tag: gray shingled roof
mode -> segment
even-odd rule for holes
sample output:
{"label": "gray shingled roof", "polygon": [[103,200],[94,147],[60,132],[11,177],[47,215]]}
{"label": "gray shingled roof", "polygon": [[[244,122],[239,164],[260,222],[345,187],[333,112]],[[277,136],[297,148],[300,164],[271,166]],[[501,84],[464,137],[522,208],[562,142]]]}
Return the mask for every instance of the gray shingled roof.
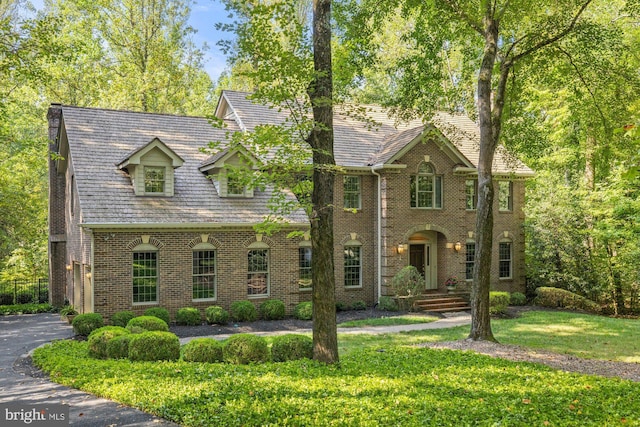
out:
{"label": "gray shingled roof", "polygon": [[[334,119],[334,153],[336,164],[347,167],[364,167],[390,161],[394,155],[413,142],[424,132],[426,126],[419,120],[415,119],[408,122],[399,122],[384,109],[377,106],[364,106],[367,115],[376,125],[372,127],[362,121],[343,113],[340,108],[336,108]],[[451,145],[454,152],[461,156],[462,162],[477,166],[479,154],[479,133],[477,125],[466,116],[437,113],[430,124],[442,133]],[[255,103],[248,99],[249,93],[233,91],[223,91],[221,102],[228,104],[227,117],[237,119],[242,129],[250,131],[260,124],[268,123],[275,124],[282,124],[287,118],[286,111]],[[494,173],[528,175],[532,173],[530,169],[506,151],[503,147],[499,147],[494,158]]]}
{"label": "gray shingled roof", "polygon": [[[113,225],[176,224],[180,225],[233,224],[253,224],[261,222],[269,212],[266,205],[271,193],[256,191],[253,199],[220,198],[213,184],[198,168],[209,156],[199,150],[214,140],[223,140],[227,130],[238,130],[236,123],[230,122],[226,131],[212,127],[206,118],[187,117],[62,106],[63,123],[69,142],[70,156],[74,171],[82,215],[81,222],[87,225]],[[115,165],[128,155],[157,137],[185,161],[183,165],[175,170],[175,195],[171,197],[151,197],[135,196],[130,178]],[[309,224],[304,211],[300,210],[288,217],[289,222]]]}

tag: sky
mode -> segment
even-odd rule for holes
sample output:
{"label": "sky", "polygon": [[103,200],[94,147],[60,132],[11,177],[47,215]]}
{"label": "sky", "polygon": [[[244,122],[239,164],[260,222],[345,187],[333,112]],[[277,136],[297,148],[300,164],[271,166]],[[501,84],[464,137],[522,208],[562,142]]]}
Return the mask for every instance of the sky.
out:
{"label": "sky", "polygon": [[[192,6],[191,16],[188,22],[198,32],[192,37],[197,47],[202,47],[205,42],[209,48],[205,53],[205,69],[211,77],[212,81],[216,82],[226,65],[226,58],[217,43],[219,40],[227,40],[232,38],[232,33],[215,30],[215,24],[219,22],[230,22],[229,14],[219,0],[195,0]],[[31,0],[32,5],[38,10],[43,9],[43,0]]]}

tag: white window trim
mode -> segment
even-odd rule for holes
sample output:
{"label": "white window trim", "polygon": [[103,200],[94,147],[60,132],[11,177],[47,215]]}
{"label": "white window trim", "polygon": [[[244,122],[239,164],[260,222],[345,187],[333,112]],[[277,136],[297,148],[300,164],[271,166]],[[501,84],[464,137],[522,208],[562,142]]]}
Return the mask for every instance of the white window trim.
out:
{"label": "white window trim", "polygon": [[[499,242],[498,251],[498,272],[499,280],[512,280],[513,278],[514,259],[513,254],[513,242],[510,240],[503,240]],[[509,244],[509,276],[500,276],[500,263],[504,260],[500,258],[500,244]]]}
{"label": "white window trim", "polygon": [[[217,301],[218,291],[217,281],[218,277],[217,265],[218,263],[218,254],[214,245],[202,243],[195,246],[192,251],[192,257],[197,252],[210,251],[214,252],[214,271],[213,275],[214,285],[214,297],[210,298],[193,298],[193,278],[197,276],[192,272],[192,301],[196,302],[209,301]],[[199,277],[206,275],[197,275]],[[193,257],[192,260],[193,263]]]}
{"label": "white window trim", "polygon": [[[136,247],[133,251],[131,255],[132,269],[132,279],[131,286],[132,306],[158,305],[160,301],[159,295],[160,279],[160,267],[159,252],[155,246],[147,244],[143,244]],[[154,301],[141,301],[137,302],[133,301],[134,297],[133,288],[133,282],[135,278],[133,275],[134,266],[133,265],[133,257],[135,253],[156,253],[156,274],[155,278],[156,282],[156,293]]]}
{"label": "white window trim", "polygon": [[[500,180],[498,183],[498,208],[499,212],[504,212],[506,213],[513,212],[513,181]],[[509,188],[507,198],[507,206],[506,210],[501,207],[502,203],[501,197],[502,193],[501,191],[501,187],[503,183],[507,183]]]}
{"label": "white window trim", "polygon": [[[343,208],[346,210],[362,210],[362,181],[361,176],[355,175],[343,175]],[[357,207],[347,207],[344,203],[346,194],[357,194]],[[345,190],[347,178],[355,178],[357,181],[358,191],[347,191]]]}
{"label": "white window trim", "polygon": [[270,272],[271,264],[271,252],[269,247],[265,244],[257,244],[260,242],[256,242],[249,246],[247,253],[247,275],[254,273],[263,273],[262,271],[256,272],[250,272],[249,269],[248,259],[248,255],[250,251],[263,250],[267,250],[267,269],[265,273],[266,275],[266,292],[259,294],[249,294],[248,289],[249,285],[248,281],[249,279],[247,276],[247,299],[256,299],[268,297],[270,296],[270,284],[271,276]]}
{"label": "white window trim", "polygon": [[346,274],[344,274],[344,270],[348,267],[344,263],[343,259],[343,287],[346,289],[357,289],[362,288],[363,278],[363,257],[362,244],[358,241],[349,241],[344,244],[344,250],[351,247],[357,247],[359,250],[359,266],[358,264],[359,272],[359,285],[346,285]]}

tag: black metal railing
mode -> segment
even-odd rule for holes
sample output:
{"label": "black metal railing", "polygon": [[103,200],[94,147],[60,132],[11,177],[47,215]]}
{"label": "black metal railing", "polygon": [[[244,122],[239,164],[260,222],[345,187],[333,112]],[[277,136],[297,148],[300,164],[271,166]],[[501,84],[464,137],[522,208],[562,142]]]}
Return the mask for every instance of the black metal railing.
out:
{"label": "black metal railing", "polygon": [[35,281],[19,280],[0,282],[0,305],[22,304],[35,303],[45,303],[49,302],[48,291],[48,279],[42,278]]}

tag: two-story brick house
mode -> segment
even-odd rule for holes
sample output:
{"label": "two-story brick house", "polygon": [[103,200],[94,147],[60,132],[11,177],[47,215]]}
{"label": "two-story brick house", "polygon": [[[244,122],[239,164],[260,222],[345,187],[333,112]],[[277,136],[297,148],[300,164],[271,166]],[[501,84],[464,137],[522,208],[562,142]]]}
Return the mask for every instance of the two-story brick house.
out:
{"label": "two-story brick house", "polygon": [[[55,153],[50,162],[50,284],[53,302],[60,305],[65,298],[83,312],[98,312],[107,317],[120,310],[140,312],[153,305],[168,308],[173,315],[180,307],[219,305],[228,308],[233,301],[248,299],[258,304],[268,298],[283,299],[290,311],[299,301],[310,300],[310,240],[286,237],[290,230],[309,230],[309,221],[303,209],[289,213],[283,231],[265,237],[252,228],[269,214],[268,203],[273,191],[240,186],[227,171],[235,167],[259,168],[262,161],[246,149],[221,146],[212,156],[200,150],[212,141],[225,141],[228,131],[250,131],[260,123],[279,123],[285,117],[279,110],[252,103],[245,93],[224,91],[215,114],[227,124],[224,130],[212,126],[205,118],[187,117],[52,105],[49,111],[50,149]],[[415,265],[425,276],[425,291],[444,289],[444,281],[451,276],[469,280],[473,266],[478,147],[478,130],[467,117],[438,114],[428,126],[415,121],[397,126],[380,108],[368,112],[377,125],[373,128],[338,112],[335,116],[335,160],[344,172],[336,177],[334,212],[335,233],[336,299],[348,304],[358,300],[374,305],[381,295],[389,294],[389,281],[404,265]],[[500,149],[496,155],[494,171],[498,197],[495,204],[493,288],[513,291],[524,291],[524,238],[523,229],[524,179],[533,172]]]}

